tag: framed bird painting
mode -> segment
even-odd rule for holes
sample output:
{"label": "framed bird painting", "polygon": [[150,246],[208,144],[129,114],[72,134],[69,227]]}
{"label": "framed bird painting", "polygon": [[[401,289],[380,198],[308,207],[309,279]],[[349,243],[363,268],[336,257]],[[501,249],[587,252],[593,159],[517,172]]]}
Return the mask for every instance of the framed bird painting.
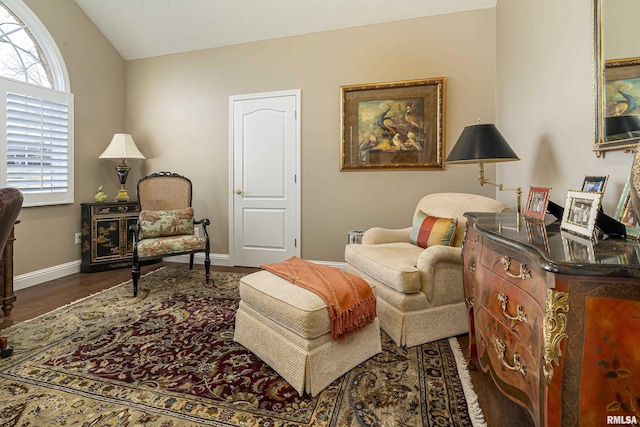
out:
{"label": "framed bird painting", "polygon": [[411,169],[422,170],[431,170],[444,169],[444,124],[445,78],[426,79],[384,83],[341,86],[341,116],[342,125],[341,158],[340,170],[347,171],[382,169],[405,170]]}

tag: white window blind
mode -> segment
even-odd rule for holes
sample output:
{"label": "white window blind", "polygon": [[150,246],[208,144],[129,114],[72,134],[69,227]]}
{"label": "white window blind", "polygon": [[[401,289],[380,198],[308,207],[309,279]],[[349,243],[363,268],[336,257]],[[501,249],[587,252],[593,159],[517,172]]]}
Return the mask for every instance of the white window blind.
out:
{"label": "white window blind", "polygon": [[73,203],[73,96],[67,93],[0,78],[0,106],[5,113],[0,120],[4,120],[1,144],[0,185],[20,189],[24,196],[24,206]]}

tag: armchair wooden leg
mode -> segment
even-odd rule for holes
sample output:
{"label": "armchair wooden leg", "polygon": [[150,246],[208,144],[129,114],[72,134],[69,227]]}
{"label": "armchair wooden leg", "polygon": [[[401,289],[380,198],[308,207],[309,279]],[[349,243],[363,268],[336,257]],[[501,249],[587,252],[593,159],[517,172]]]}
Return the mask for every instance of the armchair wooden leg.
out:
{"label": "armchair wooden leg", "polygon": [[205,254],[205,259],[204,263],[205,265],[206,279],[206,283],[209,284],[210,280],[210,257],[209,252],[208,250]]}
{"label": "armchair wooden leg", "polygon": [[193,269],[194,259],[194,255],[196,254],[192,253],[190,254],[189,269],[191,270]]}
{"label": "armchair wooden leg", "polygon": [[133,293],[133,298],[137,297],[138,286],[138,282],[140,275],[140,267],[138,262],[134,261],[132,265],[132,271]]}

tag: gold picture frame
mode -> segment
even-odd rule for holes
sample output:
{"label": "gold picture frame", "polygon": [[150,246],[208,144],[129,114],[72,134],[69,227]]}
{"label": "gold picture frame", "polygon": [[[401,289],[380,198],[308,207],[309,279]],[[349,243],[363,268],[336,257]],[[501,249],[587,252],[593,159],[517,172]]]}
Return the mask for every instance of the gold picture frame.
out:
{"label": "gold picture frame", "polygon": [[340,155],[340,171],[385,170],[444,170],[444,114],[446,77],[427,79],[382,83],[341,86],[341,125],[342,133]]}
{"label": "gold picture frame", "polygon": [[609,175],[603,176],[588,176],[588,175],[584,177],[582,187],[582,191],[589,192],[593,192],[604,193],[608,181]]}

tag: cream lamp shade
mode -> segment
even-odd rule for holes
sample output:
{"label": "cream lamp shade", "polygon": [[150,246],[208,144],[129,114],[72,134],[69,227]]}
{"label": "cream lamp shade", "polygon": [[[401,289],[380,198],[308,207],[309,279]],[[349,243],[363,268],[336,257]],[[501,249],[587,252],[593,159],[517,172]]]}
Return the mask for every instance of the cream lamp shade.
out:
{"label": "cream lamp shade", "polygon": [[139,150],[130,134],[117,133],[113,137],[109,145],[99,157],[101,159],[145,159],[144,155]]}
{"label": "cream lamp shade", "polygon": [[109,145],[99,157],[101,159],[122,159],[121,163],[116,168],[119,180],[121,186],[115,198],[116,202],[128,202],[130,198],[125,187],[128,174],[130,168],[125,161],[127,159],[145,159],[144,155],[140,152],[130,134],[117,133],[113,137]]}

